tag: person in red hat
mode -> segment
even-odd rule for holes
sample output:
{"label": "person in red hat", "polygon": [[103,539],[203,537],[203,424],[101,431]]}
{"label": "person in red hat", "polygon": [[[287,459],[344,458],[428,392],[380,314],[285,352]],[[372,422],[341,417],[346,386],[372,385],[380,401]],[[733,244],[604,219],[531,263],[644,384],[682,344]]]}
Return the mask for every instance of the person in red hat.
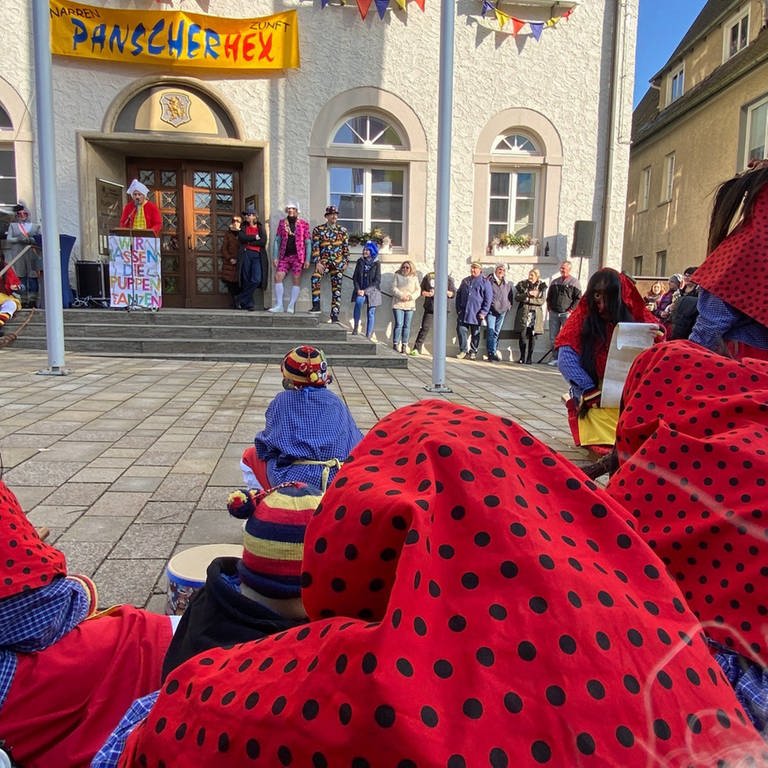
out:
{"label": "person in red hat", "polygon": [[[768,307],[765,298],[768,287],[768,272],[765,265],[768,254],[768,160],[754,161],[745,172],[723,183],[716,194],[710,222],[707,257],[691,276],[699,287],[698,316],[688,339],[707,348],[738,359],[749,356],[768,360]],[[739,223],[732,230],[735,219]]]}
{"label": "person in red hat", "polygon": [[302,345],[291,350],[285,355],[281,364],[284,391],[275,396],[267,408],[265,415],[265,428],[255,436],[254,445],[245,450],[241,463],[246,483],[250,488],[270,488],[284,482],[295,481],[303,482],[325,491],[328,484],[363,436],[346,404],[327,387],[333,381],[323,351],[308,345]]}
{"label": "person in red hat", "polygon": [[86,768],[129,704],[136,698],[159,687],[162,662],[172,636],[172,626],[168,616],[153,614],[127,605],[97,612],[97,589],[88,577],[68,575],[64,553],[43,542],[21,509],[15,495],[0,480],[0,554],[3,564],[0,586],[0,766],[6,754],[25,768],[48,768],[55,766]]}
{"label": "person in red hat", "polygon": [[335,206],[330,205],[325,208],[325,222],[312,230],[312,241],[311,258],[315,268],[311,278],[312,305],[309,311],[315,313],[321,313],[320,301],[321,281],[324,274],[329,273],[331,284],[331,308],[328,322],[338,322],[339,316],[343,275],[349,260],[349,246],[347,230],[337,223],[339,212]]}
{"label": "person in red hat", "polygon": [[367,435],[336,478],[306,529],[301,594],[310,623],[258,641],[207,651],[171,672],[148,718],[130,735],[119,766],[356,766],[372,768],[508,766],[704,766],[766,763],[768,747],[753,727],[712,659],[698,622],[662,562],[627,521],[627,511],[568,462],[511,421],[456,403],[427,400],[403,407],[381,420]]}

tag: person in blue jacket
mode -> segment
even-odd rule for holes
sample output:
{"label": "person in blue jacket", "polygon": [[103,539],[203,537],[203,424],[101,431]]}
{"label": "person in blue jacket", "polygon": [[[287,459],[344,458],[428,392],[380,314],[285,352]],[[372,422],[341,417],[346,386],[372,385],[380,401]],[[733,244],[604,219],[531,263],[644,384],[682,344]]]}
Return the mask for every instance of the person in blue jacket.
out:
{"label": "person in blue jacket", "polygon": [[493,298],[493,290],[491,285],[482,273],[482,265],[478,262],[472,262],[470,269],[470,275],[462,280],[456,295],[457,325],[457,333],[460,350],[456,356],[460,359],[466,358],[472,360],[476,360],[480,341],[480,328],[488,314],[490,310]]}

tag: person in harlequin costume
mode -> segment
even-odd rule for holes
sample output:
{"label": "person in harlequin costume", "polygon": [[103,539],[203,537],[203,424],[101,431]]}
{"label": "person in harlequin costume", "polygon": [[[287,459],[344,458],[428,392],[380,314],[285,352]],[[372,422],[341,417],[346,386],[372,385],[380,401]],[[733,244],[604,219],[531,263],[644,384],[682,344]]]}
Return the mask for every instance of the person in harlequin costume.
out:
{"label": "person in harlequin costume", "polygon": [[153,230],[156,236],[159,237],[162,229],[162,216],[157,206],[148,199],[149,191],[148,187],[136,179],[133,179],[127,190],[127,194],[131,196],[131,201],[126,204],[122,212],[120,220],[120,227],[136,229],[146,229]]}
{"label": "person in harlequin costume", "polygon": [[765,486],[768,475],[768,361],[726,359],[686,340],[663,343],[637,356],[626,381],[616,443],[619,466],[607,485],[608,493],[626,508],[637,530],[666,565],[698,619],[702,621],[719,660],[756,725],[763,732],[768,724],[768,645],[766,638],[768,618],[768,536]]}
{"label": "person in harlequin costume", "polygon": [[[768,360],[768,304],[765,300],[768,283],[766,260],[768,256],[768,159],[752,162],[746,171],[721,185],[716,195],[710,223],[707,258],[691,277],[699,285],[698,316],[689,338],[693,342],[731,357],[757,357]],[[738,215],[738,225],[731,229]]]}
{"label": "person in harlequin costume", "polygon": [[[278,313],[285,311],[295,314],[295,306],[300,293],[302,271],[309,269],[311,252],[311,238],[309,224],[305,219],[299,218],[299,207],[297,202],[288,202],[284,209],[286,216],[278,223],[273,250],[273,266],[275,270],[274,283],[274,304],[268,311]],[[284,297],[284,279],[290,271],[292,284],[289,302],[285,310],[283,305]]]}
{"label": "person in harlequin costume", "polygon": [[302,345],[290,350],[284,357],[281,364],[284,391],[275,396],[267,408],[265,415],[265,428],[255,435],[254,445],[244,451],[241,462],[244,479],[249,489],[270,488],[284,482],[296,481],[305,483],[324,491],[362,436],[347,405],[327,387],[333,381],[323,351],[308,345]]}
{"label": "person in harlequin costume", "polygon": [[68,575],[64,553],[43,542],[21,509],[15,495],[0,480],[0,555],[3,564],[0,590],[0,765],[4,765],[3,752],[25,768],[85,768],[130,703],[137,697],[156,689],[160,683],[162,662],[173,633],[170,619],[125,605],[97,613],[96,588],[88,577]]}
{"label": "person in harlequin costume", "polygon": [[310,623],[272,637],[195,656],[170,674],[148,718],[131,735],[118,765],[122,766],[336,766],[469,768],[473,766],[708,766],[737,760],[768,761],[768,747],[753,728],[710,654],[698,623],[656,555],[629,524],[627,512],[572,465],[511,421],[460,405],[428,400],[401,408],[380,421],[362,441],[327,492],[306,530],[301,594]]}
{"label": "person in harlequin costume", "polygon": [[0,255],[0,287],[0,336],[4,334],[3,327],[21,307],[21,303],[18,297],[18,292],[22,289],[21,281],[11,266],[6,266],[4,257]]}
{"label": "person in harlequin costume", "polygon": [[337,223],[339,212],[335,206],[329,204],[324,212],[326,223],[316,226],[312,232],[312,245],[311,258],[315,268],[311,278],[312,305],[309,312],[321,313],[320,301],[321,281],[325,273],[329,273],[331,284],[331,306],[329,322],[338,322],[340,307],[342,280],[349,260],[349,247],[347,230]]}

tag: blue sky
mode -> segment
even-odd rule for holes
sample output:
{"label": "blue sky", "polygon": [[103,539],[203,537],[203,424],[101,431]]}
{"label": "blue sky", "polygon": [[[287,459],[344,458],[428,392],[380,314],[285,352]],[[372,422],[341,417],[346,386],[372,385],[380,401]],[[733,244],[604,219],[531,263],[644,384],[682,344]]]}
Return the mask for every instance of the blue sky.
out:
{"label": "blue sky", "polygon": [[706,0],[639,0],[639,15],[636,60],[634,101],[635,106],[645,93],[648,87],[648,81],[666,62],[705,4]]}

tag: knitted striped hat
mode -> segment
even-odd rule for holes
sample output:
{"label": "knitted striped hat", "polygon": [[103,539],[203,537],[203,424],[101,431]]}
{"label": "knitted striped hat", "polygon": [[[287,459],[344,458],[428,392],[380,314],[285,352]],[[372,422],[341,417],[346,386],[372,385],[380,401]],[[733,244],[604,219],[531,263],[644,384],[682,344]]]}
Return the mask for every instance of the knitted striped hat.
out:
{"label": "knitted striped hat", "polygon": [[239,518],[248,517],[245,527],[243,555],[238,570],[242,582],[265,597],[282,599],[299,597],[300,593],[300,578],[303,554],[303,545],[306,525],[320,502],[322,495],[320,490],[300,482],[289,482],[268,490],[237,491],[229,495],[227,507],[230,513]]}
{"label": "knitted striped hat", "polygon": [[328,366],[323,351],[308,345],[303,345],[294,348],[286,354],[281,364],[281,371],[284,379],[294,388],[299,388],[308,386],[323,387],[332,382],[332,378],[328,372]]}

